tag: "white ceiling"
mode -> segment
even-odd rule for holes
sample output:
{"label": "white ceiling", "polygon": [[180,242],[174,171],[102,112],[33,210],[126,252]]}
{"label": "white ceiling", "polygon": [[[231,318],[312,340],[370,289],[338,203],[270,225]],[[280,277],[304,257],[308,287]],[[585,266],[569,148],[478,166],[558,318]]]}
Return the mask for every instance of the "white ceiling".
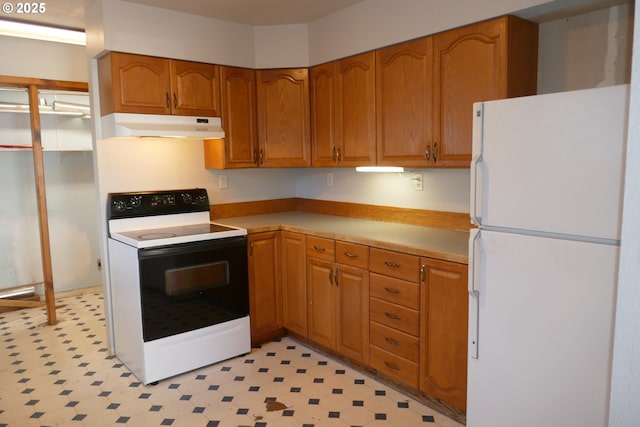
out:
{"label": "white ceiling", "polygon": [[[363,0],[179,0],[124,0],[136,3],[234,22],[252,25],[279,25],[307,23],[326,15],[357,3]],[[17,20],[25,20],[38,23],[74,29],[84,29],[84,6],[85,0],[55,0],[46,3],[46,13],[39,15],[34,14],[29,16],[13,14],[5,17]]]}
{"label": "white ceiling", "polygon": [[[252,25],[280,25],[308,23],[336,11],[353,5],[364,0],[178,0],[123,0],[130,2],[228,21]],[[56,0],[46,2],[46,13],[27,15],[0,15],[9,19],[20,20],[73,29],[84,29],[84,8],[85,0]],[[622,3],[632,3],[634,0],[556,0],[528,11],[520,16],[540,22],[571,16]]]}

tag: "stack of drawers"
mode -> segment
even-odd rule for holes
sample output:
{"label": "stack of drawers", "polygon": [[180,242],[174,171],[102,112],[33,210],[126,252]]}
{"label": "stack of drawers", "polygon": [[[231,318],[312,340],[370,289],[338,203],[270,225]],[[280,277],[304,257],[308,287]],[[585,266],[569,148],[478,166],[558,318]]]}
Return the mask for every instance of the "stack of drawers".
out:
{"label": "stack of drawers", "polygon": [[420,257],[376,248],[371,248],[370,253],[370,365],[377,370],[406,384],[417,388],[419,384],[419,343],[420,323],[419,319],[420,299]]}

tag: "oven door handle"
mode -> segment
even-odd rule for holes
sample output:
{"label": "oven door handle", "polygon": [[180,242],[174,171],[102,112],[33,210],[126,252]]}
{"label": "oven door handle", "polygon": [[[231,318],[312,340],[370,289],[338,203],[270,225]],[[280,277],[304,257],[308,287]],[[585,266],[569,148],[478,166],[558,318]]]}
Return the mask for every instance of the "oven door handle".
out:
{"label": "oven door handle", "polygon": [[240,236],[238,237],[233,237],[185,243],[156,247],[144,248],[138,249],[138,255],[139,259],[156,257],[173,256],[182,254],[186,254],[214,249],[227,248],[247,245],[247,240],[246,236]]}

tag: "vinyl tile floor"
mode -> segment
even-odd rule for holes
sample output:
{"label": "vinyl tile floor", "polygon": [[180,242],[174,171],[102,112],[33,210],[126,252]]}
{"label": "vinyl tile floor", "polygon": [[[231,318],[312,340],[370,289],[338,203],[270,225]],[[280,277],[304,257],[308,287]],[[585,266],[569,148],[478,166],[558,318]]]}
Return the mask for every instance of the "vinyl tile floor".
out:
{"label": "vinyl tile floor", "polygon": [[161,381],[156,385],[144,386],[115,356],[110,355],[107,344],[102,292],[87,293],[57,299],[57,326],[48,326],[45,308],[28,308],[0,314],[0,427],[47,426],[105,426],[302,427],[395,426],[458,427],[462,425],[362,373],[317,352],[290,338],[283,338],[253,349],[250,354],[225,361]]}

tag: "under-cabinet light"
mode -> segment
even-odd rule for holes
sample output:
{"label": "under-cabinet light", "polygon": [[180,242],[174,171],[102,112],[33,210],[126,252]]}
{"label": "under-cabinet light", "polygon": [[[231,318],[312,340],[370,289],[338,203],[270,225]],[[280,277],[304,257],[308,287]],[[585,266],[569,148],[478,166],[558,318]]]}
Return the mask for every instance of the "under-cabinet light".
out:
{"label": "under-cabinet light", "polygon": [[41,40],[86,46],[86,35],[84,32],[46,26],[30,24],[19,22],[0,20],[0,35],[25,38]]}
{"label": "under-cabinet light", "polygon": [[404,167],[388,166],[358,166],[360,167],[356,167],[356,171],[359,172],[404,172]]}

